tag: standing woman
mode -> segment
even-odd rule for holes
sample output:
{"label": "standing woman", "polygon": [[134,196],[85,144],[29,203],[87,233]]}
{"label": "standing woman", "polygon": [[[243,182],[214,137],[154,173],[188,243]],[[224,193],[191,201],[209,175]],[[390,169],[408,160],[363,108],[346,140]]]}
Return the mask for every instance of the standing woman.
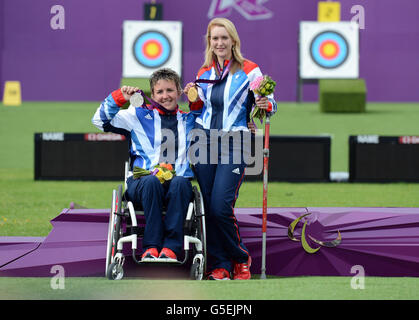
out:
{"label": "standing woman", "polygon": [[[241,44],[236,28],[230,20],[223,18],[216,18],[211,20],[207,28],[206,40],[205,61],[197,75],[197,80],[186,85],[184,91],[187,95],[189,91],[193,87],[198,90],[198,96],[195,101],[191,101],[191,108],[198,109],[202,106],[202,114],[196,119],[195,128],[203,130],[206,134],[207,161],[195,164],[197,178],[203,195],[208,220],[207,227],[207,251],[210,259],[208,269],[210,273],[208,278],[212,280],[229,280],[232,274],[234,279],[240,280],[251,279],[250,269],[251,258],[248,250],[243,243],[234,213],[234,206],[245,174],[244,150],[243,145],[227,146],[227,151],[229,158],[228,164],[221,160],[221,149],[227,145],[219,145],[215,148],[218,152],[215,163],[213,153],[215,147],[210,145],[215,141],[209,137],[214,130],[221,136],[239,134],[243,139],[243,131],[248,131],[249,115],[253,104],[273,114],[277,108],[273,95],[266,97],[255,97],[253,93],[249,88],[249,84],[262,74],[257,64],[249,60],[243,58],[240,49]],[[233,150],[235,154],[239,146],[241,155],[240,164],[233,158]],[[227,152],[223,148],[223,155]]]}

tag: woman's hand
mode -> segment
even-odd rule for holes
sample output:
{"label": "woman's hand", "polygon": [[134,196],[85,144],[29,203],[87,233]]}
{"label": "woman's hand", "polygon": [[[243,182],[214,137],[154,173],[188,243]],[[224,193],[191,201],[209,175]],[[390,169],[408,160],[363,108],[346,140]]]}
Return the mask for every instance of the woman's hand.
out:
{"label": "woman's hand", "polygon": [[123,95],[126,100],[129,100],[133,94],[139,90],[139,88],[137,87],[128,86],[124,86],[120,88]]}
{"label": "woman's hand", "polygon": [[195,87],[195,83],[194,82],[191,82],[187,83],[183,91],[187,96],[187,94],[188,92],[191,87]]}
{"label": "woman's hand", "polygon": [[257,106],[261,109],[266,109],[264,110],[268,109],[269,105],[269,101],[267,97],[256,97],[255,102]]}
{"label": "woman's hand", "polygon": [[[192,82],[189,82],[185,87],[184,92],[187,96],[189,101],[192,103],[193,103],[199,100],[199,95],[196,86],[196,84]],[[194,90],[191,90],[192,89]]]}

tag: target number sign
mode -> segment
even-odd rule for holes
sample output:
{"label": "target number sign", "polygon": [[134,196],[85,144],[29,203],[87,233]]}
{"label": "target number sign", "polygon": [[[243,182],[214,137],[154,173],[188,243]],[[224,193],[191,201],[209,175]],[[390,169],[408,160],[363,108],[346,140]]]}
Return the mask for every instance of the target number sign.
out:
{"label": "target number sign", "polygon": [[300,26],[300,78],[312,79],[327,78],[359,78],[359,63],[358,24],[349,22],[328,23],[308,22],[302,22]]}
{"label": "target number sign", "polygon": [[182,26],[181,22],[175,21],[124,21],[123,50],[123,77],[148,77],[156,70],[163,67],[167,67],[172,69],[181,75],[181,36]]}

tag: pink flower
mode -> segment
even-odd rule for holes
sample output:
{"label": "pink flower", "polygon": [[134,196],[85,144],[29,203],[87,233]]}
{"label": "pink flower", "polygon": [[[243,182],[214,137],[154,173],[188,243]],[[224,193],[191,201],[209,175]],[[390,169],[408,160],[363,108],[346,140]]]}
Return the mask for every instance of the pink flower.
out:
{"label": "pink flower", "polygon": [[260,86],[262,82],[264,79],[264,77],[262,76],[260,76],[255,79],[255,80],[250,83],[250,88],[252,91],[257,90]]}

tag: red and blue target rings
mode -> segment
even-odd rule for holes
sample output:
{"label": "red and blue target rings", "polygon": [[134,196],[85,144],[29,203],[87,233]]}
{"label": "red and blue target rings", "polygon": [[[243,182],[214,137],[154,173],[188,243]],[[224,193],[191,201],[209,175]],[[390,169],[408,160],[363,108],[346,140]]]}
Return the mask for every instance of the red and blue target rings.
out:
{"label": "red and blue target rings", "polygon": [[147,68],[157,68],[165,64],[169,59],[171,55],[172,49],[169,39],[165,35],[158,31],[151,31],[149,30],[139,35],[134,42],[133,49],[134,56],[139,63],[143,66]]}
{"label": "red and blue target rings", "polygon": [[349,48],[348,43],[344,37],[337,32],[333,31],[324,31],[313,38],[311,42],[310,49],[310,53],[313,61],[320,67],[329,69],[338,67],[344,63],[348,57],[349,53]]}

